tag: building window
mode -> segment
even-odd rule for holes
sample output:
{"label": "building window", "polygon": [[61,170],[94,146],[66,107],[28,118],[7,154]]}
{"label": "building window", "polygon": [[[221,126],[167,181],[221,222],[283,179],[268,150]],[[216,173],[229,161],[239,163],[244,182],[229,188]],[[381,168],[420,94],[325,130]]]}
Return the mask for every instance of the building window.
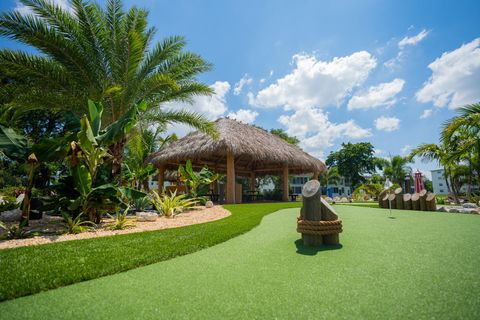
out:
{"label": "building window", "polygon": [[442,193],[445,191],[442,189],[440,189],[439,192]]}
{"label": "building window", "polygon": [[443,183],[439,183],[439,186],[443,186]]}

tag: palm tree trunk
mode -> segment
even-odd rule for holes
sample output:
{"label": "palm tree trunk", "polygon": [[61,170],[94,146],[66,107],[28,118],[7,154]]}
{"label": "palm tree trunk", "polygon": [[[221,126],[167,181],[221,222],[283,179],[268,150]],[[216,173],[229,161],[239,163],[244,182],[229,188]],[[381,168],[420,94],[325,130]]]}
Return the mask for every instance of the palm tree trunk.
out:
{"label": "palm tree trunk", "polygon": [[126,138],[123,138],[118,142],[109,147],[110,154],[112,155],[111,168],[111,178],[120,183],[121,185],[122,179],[122,166],[125,144],[126,146]]}

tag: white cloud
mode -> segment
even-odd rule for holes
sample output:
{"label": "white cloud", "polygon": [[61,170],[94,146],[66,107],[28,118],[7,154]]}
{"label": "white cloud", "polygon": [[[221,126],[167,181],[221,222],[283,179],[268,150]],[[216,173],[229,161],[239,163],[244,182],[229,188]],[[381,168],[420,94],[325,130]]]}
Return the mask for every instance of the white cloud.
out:
{"label": "white cloud", "polygon": [[399,41],[398,45],[400,49],[402,49],[406,46],[411,45],[415,45],[423,40],[430,32],[429,30],[423,29],[421,32],[414,36],[410,37],[405,37],[401,40]]}
{"label": "white cloud", "polygon": [[228,82],[217,81],[213,85],[209,86],[214,90],[214,94],[210,96],[194,96],[192,104],[185,103],[181,102],[171,102],[164,105],[165,109],[177,110],[181,110],[183,109],[199,113],[211,120],[214,120],[223,115],[227,112],[228,107],[226,101],[226,96],[229,91],[231,86]]}
{"label": "white cloud", "polygon": [[477,38],[472,41],[450,52],[445,52],[428,66],[432,71],[432,75],[420,90],[416,94],[416,99],[420,102],[426,103],[431,102],[438,107],[442,107],[447,106],[452,109],[476,102],[480,100],[480,38]]}
{"label": "white cloud", "polygon": [[314,155],[321,157],[325,148],[331,147],[335,140],[348,138],[353,139],[357,139],[371,136],[370,129],[364,129],[357,125],[353,119],[343,123],[334,123],[329,121],[328,114],[317,108],[305,108],[296,111],[291,115],[283,115],[279,117],[278,121],[286,127],[286,132],[290,135],[296,136],[301,140],[300,145],[305,150]]}
{"label": "white cloud", "polygon": [[385,131],[390,132],[394,131],[398,129],[400,124],[400,119],[399,119],[395,117],[387,117],[381,116],[374,121],[376,129]]}
{"label": "white cloud", "polygon": [[420,119],[424,119],[428,118],[432,115],[433,111],[432,109],[425,109],[420,117]]}
{"label": "white cloud", "polygon": [[[18,0],[14,3],[16,3],[14,10],[18,12],[23,15],[26,15],[33,14],[32,10],[19,1]],[[72,12],[72,8],[68,0],[46,0],[58,6],[67,11],[68,11]]]}
{"label": "white cloud", "polygon": [[242,122],[247,123],[249,124],[254,122],[259,113],[255,111],[244,109],[240,109],[236,112],[230,112],[227,116],[230,118],[235,119]]}
{"label": "white cloud", "polygon": [[259,80],[259,83],[262,84],[267,80],[264,78],[263,78]]}
{"label": "white cloud", "polygon": [[293,63],[295,66],[291,73],[281,78],[277,79],[275,83],[258,92],[256,96],[252,93],[248,94],[250,104],[255,106],[264,107],[274,107],[283,106],[286,110],[310,107],[317,107],[321,108],[331,105],[338,105],[342,103],[345,97],[349,95],[352,89],[362,84],[368,76],[371,70],[376,67],[376,59],[369,53],[365,51],[360,51],[344,57],[337,57],[330,61],[325,61],[319,60],[314,56],[306,54],[297,54],[293,56]]}
{"label": "white cloud", "polygon": [[411,149],[412,149],[410,145],[406,144],[408,145],[405,145],[405,146],[400,149],[402,150],[400,150],[402,155],[404,155],[408,154]]}
{"label": "white cloud", "polygon": [[372,86],[367,91],[353,96],[348,103],[348,110],[359,109],[364,109],[375,108],[381,106],[390,106],[396,103],[395,97],[403,88],[405,81],[397,78],[390,82],[386,83],[382,83],[376,86]]}
{"label": "white cloud", "polygon": [[253,79],[246,74],[244,74],[244,75],[234,86],[234,95],[239,95],[245,85],[250,85],[253,81]]}

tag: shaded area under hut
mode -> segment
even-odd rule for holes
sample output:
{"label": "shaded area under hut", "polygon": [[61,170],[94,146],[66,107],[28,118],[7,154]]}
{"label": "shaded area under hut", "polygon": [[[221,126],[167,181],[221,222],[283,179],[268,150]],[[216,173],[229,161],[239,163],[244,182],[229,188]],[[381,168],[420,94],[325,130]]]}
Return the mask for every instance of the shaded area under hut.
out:
{"label": "shaded area under hut", "polygon": [[298,147],[290,144],[278,137],[262,129],[227,118],[220,118],[215,123],[218,133],[218,138],[214,139],[209,135],[196,131],[174,142],[167,147],[149,157],[149,161],[158,168],[159,173],[158,180],[159,191],[163,191],[163,187],[165,179],[165,172],[177,170],[180,164],[184,165],[187,160],[192,161],[192,166],[196,170],[206,166],[212,171],[226,175],[225,196],[225,203],[237,203],[241,202],[242,191],[236,185],[236,177],[248,177],[250,181],[250,192],[255,192],[256,184],[256,177],[266,175],[278,175],[282,177],[282,201],[288,201],[289,195],[288,174],[312,174],[315,180],[326,168],[323,162],[305,152]]}

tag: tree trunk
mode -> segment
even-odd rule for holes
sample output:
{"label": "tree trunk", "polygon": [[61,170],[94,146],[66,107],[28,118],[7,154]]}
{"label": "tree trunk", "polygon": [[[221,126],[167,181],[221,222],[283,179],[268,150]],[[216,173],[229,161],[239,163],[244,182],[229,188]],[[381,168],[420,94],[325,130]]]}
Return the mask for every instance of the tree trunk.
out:
{"label": "tree trunk", "polygon": [[434,193],[428,193],[428,194],[426,197],[426,205],[427,211],[436,211],[436,198]]}
{"label": "tree trunk", "polygon": [[420,210],[420,204],[419,200],[420,196],[419,193],[414,193],[411,197],[412,206],[412,210]]}
{"label": "tree trunk", "polygon": [[111,165],[112,165],[111,172],[111,178],[121,184],[122,180],[122,166],[125,144],[126,146],[126,138],[123,138],[118,142],[114,144],[109,147],[109,151],[112,156]]}
{"label": "tree trunk", "polygon": [[427,192],[424,188],[424,190],[421,190],[421,192],[419,194],[420,210],[423,211],[427,211],[427,207],[426,200],[427,196]]}
{"label": "tree trunk", "polygon": [[412,210],[412,195],[409,193],[403,195],[403,201],[404,209],[407,210]]}
{"label": "tree trunk", "polygon": [[403,200],[402,188],[396,188],[394,192],[395,196],[396,208],[401,210],[404,209]]}
{"label": "tree trunk", "polygon": [[383,192],[382,190],[378,196],[378,203],[380,208],[384,208],[384,199],[383,199],[387,193],[387,190],[383,190]]}
{"label": "tree trunk", "polygon": [[382,201],[382,208],[387,208],[388,210],[389,206],[389,198],[390,194],[387,193],[383,196]]}
{"label": "tree trunk", "polygon": [[[321,208],[321,204],[320,183],[316,180],[311,180],[302,188],[302,199],[303,203],[301,211],[301,219],[309,221],[320,221],[322,218]],[[322,235],[302,234],[302,238],[305,246],[319,246],[323,244]]]}

